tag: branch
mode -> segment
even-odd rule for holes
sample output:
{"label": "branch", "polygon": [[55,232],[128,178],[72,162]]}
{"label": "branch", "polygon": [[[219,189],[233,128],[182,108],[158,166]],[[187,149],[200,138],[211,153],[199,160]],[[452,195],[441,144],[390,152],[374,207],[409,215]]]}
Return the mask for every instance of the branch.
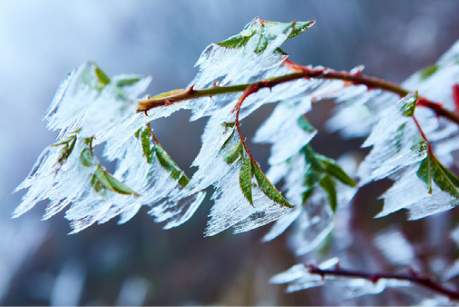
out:
{"label": "branch", "polygon": [[[137,112],[146,112],[151,109],[157,107],[197,98],[241,92],[252,86],[257,86],[258,89],[265,88],[271,88],[277,85],[293,81],[304,78],[307,79],[311,78],[329,80],[339,80],[346,81],[354,85],[364,85],[371,89],[379,89],[397,94],[402,97],[407,95],[411,92],[394,83],[381,79],[364,75],[359,72],[353,73],[342,71],[337,71],[327,68],[319,67],[315,68],[299,65],[288,60],[284,60],[284,64],[295,72],[293,73],[253,83],[225,86],[215,86],[207,89],[195,90],[192,85],[188,90],[184,90],[168,95],[160,95],[160,97],[147,99],[139,101]],[[426,98],[420,97],[421,102],[417,105],[429,108],[435,112],[438,116],[442,116],[459,125],[459,115],[443,108],[441,103],[433,102]]]}
{"label": "branch", "polygon": [[355,278],[362,278],[370,281],[376,283],[380,279],[392,279],[409,281],[429,289],[433,291],[444,295],[449,297],[450,299],[459,300],[459,292],[448,289],[437,283],[429,276],[422,276],[415,273],[408,274],[376,273],[372,273],[342,269],[338,267],[335,269],[325,270],[321,269],[314,265],[306,265],[309,270],[309,273],[313,274],[317,274],[325,278],[325,276],[337,276]]}

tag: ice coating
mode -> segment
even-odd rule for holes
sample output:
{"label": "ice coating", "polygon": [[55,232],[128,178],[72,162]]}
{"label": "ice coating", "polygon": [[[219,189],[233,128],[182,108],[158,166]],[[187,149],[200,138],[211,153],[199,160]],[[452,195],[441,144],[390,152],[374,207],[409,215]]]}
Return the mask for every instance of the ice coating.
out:
{"label": "ice coating", "polygon": [[199,167],[191,179],[190,185],[194,186],[194,191],[201,190],[213,184],[215,191],[212,198],[215,203],[211,210],[210,217],[205,235],[211,236],[231,227],[237,232],[244,232],[262,226],[275,220],[291,210],[271,200],[258,188],[252,188],[253,207],[241,191],[239,180],[240,164],[239,159],[232,163],[225,162],[225,158],[240,143],[240,137],[235,128],[228,127],[224,124],[234,122],[235,116],[230,105],[217,112],[209,119],[202,137],[202,148],[192,165]]}
{"label": "ice coating", "polygon": [[376,124],[371,133],[362,146],[363,147],[373,146],[372,150],[361,164],[359,168],[359,174],[362,180],[360,184],[363,185],[372,181],[384,178],[402,169],[423,159],[428,154],[424,151],[420,152],[411,149],[416,143],[421,141],[418,130],[411,117],[405,116],[401,110],[402,106],[414,98],[414,93],[403,98],[395,105],[389,107],[381,114],[379,122]]}
{"label": "ice coating", "polygon": [[[326,193],[317,187],[305,204],[303,204],[304,181],[304,177],[308,167],[302,154],[298,153],[284,163],[271,167],[268,176],[273,182],[277,182],[284,178],[285,182],[285,194],[290,203],[295,205],[295,209],[286,215],[276,221],[268,233],[261,239],[265,242],[272,240],[281,234],[292,225],[293,229],[289,235],[288,242],[291,248],[297,256],[306,254],[318,246],[332,230],[334,226],[334,220],[333,213],[329,206]],[[352,199],[357,190],[335,181],[337,193],[337,199],[339,208],[345,208]]]}
{"label": "ice coating", "polygon": [[409,219],[416,220],[430,215],[450,209],[459,204],[459,200],[451,196],[449,193],[441,191],[435,184],[432,185],[433,191],[429,195],[426,185],[417,177],[416,173],[418,165],[412,167],[407,169],[388,191],[387,191],[381,196],[384,200],[384,205],[383,210],[375,217],[382,217],[402,209],[409,209]]}
{"label": "ice coating", "polygon": [[69,75],[59,88],[45,116],[50,130],[59,130],[59,138],[80,129],[80,137],[96,137],[99,143],[110,137],[105,133],[109,131],[113,132],[117,125],[127,120],[132,116],[136,114],[138,97],[142,94],[150,82],[152,78],[135,75],[120,75],[109,79],[93,62],[86,62],[79,67]]}
{"label": "ice coating", "polygon": [[[282,284],[289,283],[286,292],[289,293],[323,285],[324,281],[322,277],[318,274],[311,274],[308,268],[303,264],[297,264],[289,269],[272,277],[270,280],[270,283],[277,284]],[[317,266],[321,269],[329,269],[336,265],[339,262],[337,258],[332,258],[325,261]]]}

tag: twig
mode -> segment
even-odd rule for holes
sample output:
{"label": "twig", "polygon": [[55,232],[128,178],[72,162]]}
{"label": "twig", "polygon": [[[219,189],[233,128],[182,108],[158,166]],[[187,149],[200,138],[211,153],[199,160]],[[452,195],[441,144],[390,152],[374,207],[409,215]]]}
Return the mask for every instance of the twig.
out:
{"label": "twig", "polygon": [[[397,94],[403,97],[411,92],[394,83],[381,79],[364,75],[359,72],[353,73],[342,71],[337,71],[327,68],[315,68],[299,65],[288,60],[284,60],[284,64],[295,72],[293,73],[257,82],[251,83],[227,86],[214,86],[210,88],[198,90],[194,89],[193,86],[186,90],[170,95],[163,96],[156,98],[150,98],[139,102],[137,112],[146,112],[151,109],[157,107],[197,98],[241,92],[252,86],[257,86],[258,89],[265,88],[271,88],[277,85],[305,78],[306,79],[312,78],[330,80],[340,80],[348,82],[354,85],[364,85],[371,89],[379,89]],[[429,108],[435,112],[438,116],[444,117],[459,125],[459,115],[443,108],[440,103],[433,102],[424,97],[420,97],[421,102],[417,105]]]}
{"label": "twig", "polygon": [[337,276],[355,278],[363,278],[375,283],[381,279],[392,279],[409,281],[429,289],[433,291],[444,295],[449,297],[450,299],[459,300],[459,292],[451,290],[446,288],[440,284],[433,281],[432,277],[428,276],[422,276],[415,273],[409,274],[381,273],[373,273],[343,269],[340,268],[323,270],[314,265],[307,265],[308,270],[309,268],[309,273],[313,274],[317,274],[325,278],[325,276]]}

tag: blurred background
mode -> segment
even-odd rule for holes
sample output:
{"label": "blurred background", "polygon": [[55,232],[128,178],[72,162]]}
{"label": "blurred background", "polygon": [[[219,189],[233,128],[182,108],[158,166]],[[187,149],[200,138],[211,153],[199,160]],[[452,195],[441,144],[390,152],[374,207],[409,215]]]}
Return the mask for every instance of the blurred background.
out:
{"label": "blurred background", "polygon": [[[40,221],[46,204],[40,204],[19,219],[11,220],[11,213],[20,202],[23,191],[13,194],[13,190],[27,175],[41,151],[54,140],[55,135],[47,130],[42,119],[57,87],[69,71],[87,60],[93,60],[110,76],[122,73],[136,73],[154,76],[148,93],[154,94],[186,86],[196,73],[194,63],[207,45],[237,33],[256,16],[272,21],[316,20],[317,24],[304,34],[286,43],[283,48],[297,63],[319,65],[348,70],[361,63],[366,66],[365,73],[400,82],[416,70],[432,63],[459,38],[459,1],[384,0],[376,1],[225,0],[125,1],[110,0],[84,1],[51,1],[1,0],[0,6],[0,303],[8,305],[208,305],[302,305],[316,303],[313,290],[286,295],[283,288],[267,283],[271,276],[297,263],[281,238],[262,245],[259,240],[268,228],[237,235],[226,232],[211,238],[202,237],[211,204],[208,198],[190,221],[179,228],[165,231],[146,214],[146,208],[125,225],[117,226],[116,219],[99,226],[94,226],[76,235],[66,235],[70,230],[62,213],[47,222]],[[188,123],[189,112],[183,111],[154,123],[155,133],[178,164],[190,174],[195,171],[188,168],[200,148],[200,135],[206,120]],[[376,185],[358,194],[356,205],[363,207],[361,220],[371,229],[379,224],[405,220],[397,216],[383,221],[371,219],[383,206],[376,198],[384,190]],[[313,142],[317,151],[336,157],[349,149],[358,149],[361,140],[337,143],[338,137],[321,132]],[[273,107],[266,106],[245,121],[244,129],[250,137]],[[310,119],[319,129],[329,113],[319,106]],[[265,166],[269,147],[253,145],[254,156]]]}

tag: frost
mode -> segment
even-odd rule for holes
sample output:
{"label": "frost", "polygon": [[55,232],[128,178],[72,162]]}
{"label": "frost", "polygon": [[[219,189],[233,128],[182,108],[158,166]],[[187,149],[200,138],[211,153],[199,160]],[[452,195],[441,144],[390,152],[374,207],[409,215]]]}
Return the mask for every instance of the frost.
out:
{"label": "frost", "polygon": [[82,137],[95,137],[99,143],[111,136],[105,134],[110,130],[112,135],[118,125],[136,114],[138,96],[144,91],[149,84],[151,79],[135,75],[120,75],[110,79],[93,63],[87,62],[71,73],[59,88],[45,116],[50,130],[59,130],[59,138],[69,133],[79,130]]}
{"label": "frost", "polygon": [[212,236],[230,227],[234,227],[235,232],[244,232],[271,222],[285,214],[291,210],[271,200],[257,187],[252,189],[253,207],[241,191],[239,180],[240,164],[239,160],[228,163],[228,157],[236,148],[241,140],[234,128],[226,127],[225,123],[233,123],[235,118],[230,105],[216,113],[209,119],[202,137],[202,148],[192,165],[200,167],[191,179],[190,184],[195,187],[194,191],[201,190],[211,185],[215,186],[215,191],[212,197],[215,203],[211,210],[209,223],[205,232],[206,236]]}
{"label": "frost", "polygon": [[375,180],[380,180],[396,172],[425,158],[427,154],[424,150],[420,152],[412,149],[420,140],[419,133],[411,117],[406,116],[402,113],[402,109],[405,104],[414,99],[414,94],[412,93],[399,101],[397,104],[389,107],[381,114],[379,122],[376,124],[371,133],[362,146],[365,147],[373,146],[372,150],[361,164],[359,168],[359,174],[361,178],[360,186]]}
{"label": "frost", "polygon": [[[304,179],[305,173],[308,169],[303,155],[298,153],[282,164],[272,167],[268,173],[269,178],[275,177],[274,182],[285,179],[286,196],[290,203],[294,204],[296,208],[288,214],[276,221],[272,228],[263,238],[264,242],[270,241],[281,234],[292,225],[293,229],[288,240],[289,244],[294,251],[296,255],[303,255],[309,252],[318,246],[326,237],[330,233],[334,226],[334,220],[332,211],[327,203],[327,194],[321,189],[316,189],[304,205],[303,202],[303,194],[306,189],[304,186]],[[351,200],[356,192],[356,189],[337,182],[338,208],[344,208]]]}
{"label": "frost", "polygon": [[[266,49],[260,53],[254,51],[260,40],[261,32],[257,32],[249,38],[245,45],[238,48],[228,48],[220,46],[217,44],[212,44],[205,49],[195,66],[198,66],[200,71],[192,83],[199,87],[209,87],[215,80],[221,80],[218,85],[241,84],[246,83],[252,78],[269,69],[280,65],[286,56],[274,51],[284,43],[288,38],[292,31],[291,25],[286,25],[282,31],[268,44]],[[247,24],[242,33],[261,27],[262,20],[255,18],[251,23]]]}
{"label": "frost", "polygon": [[382,197],[384,200],[384,209],[375,217],[382,217],[402,209],[409,209],[409,219],[414,220],[418,219],[440,212],[450,209],[459,204],[459,200],[453,197],[448,193],[441,191],[434,183],[432,192],[430,195],[425,185],[416,175],[416,167],[411,167],[403,173],[403,174],[394,184],[389,190],[384,193]]}
{"label": "frost", "polygon": [[[285,271],[274,276],[270,279],[270,283],[276,284],[280,284],[289,283],[286,292],[290,293],[314,287],[321,286],[324,284],[324,279],[318,274],[313,274],[309,273],[309,269],[303,264],[298,264]],[[318,267],[323,270],[332,268],[334,266],[338,263],[338,258],[333,258],[319,264]]]}
{"label": "frost", "polygon": [[[289,269],[272,277],[269,282],[276,284],[282,284],[289,283],[286,292],[290,293],[324,285],[326,284],[333,288],[334,292],[339,291],[343,293],[344,299],[349,299],[359,297],[364,295],[381,293],[383,291],[387,288],[394,288],[407,287],[411,285],[410,282],[401,280],[389,279],[381,279],[376,282],[357,277],[341,277],[329,275],[322,276],[319,274],[310,273],[309,269],[304,264],[297,264]],[[332,269],[338,264],[338,258],[333,258],[321,263],[318,267],[323,270]]]}

